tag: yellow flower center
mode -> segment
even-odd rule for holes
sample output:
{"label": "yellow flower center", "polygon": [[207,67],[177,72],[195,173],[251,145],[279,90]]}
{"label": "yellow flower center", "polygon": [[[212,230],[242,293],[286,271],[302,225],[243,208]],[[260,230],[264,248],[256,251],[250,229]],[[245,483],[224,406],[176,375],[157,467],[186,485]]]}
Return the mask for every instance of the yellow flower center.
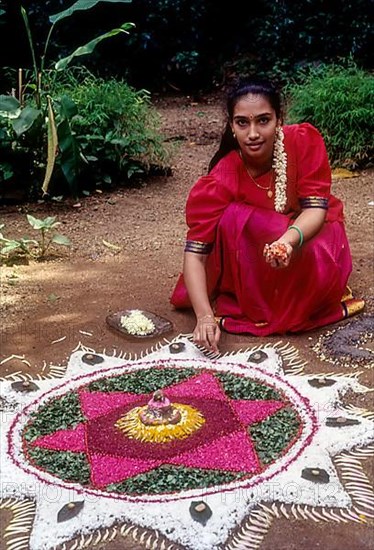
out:
{"label": "yellow flower center", "polygon": [[180,415],[180,419],[178,423],[168,423],[157,425],[147,425],[142,422],[139,415],[147,409],[147,405],[142,407],[136,407],[132,409],[115,423],[115,426],[125,434],[129,438],[151,443],[167,443],[175,439],[185,439],[202,427],[205,422],[205,419],[201,412],[191,406],[183,404],[173,403],[173,407],[179,411]]}

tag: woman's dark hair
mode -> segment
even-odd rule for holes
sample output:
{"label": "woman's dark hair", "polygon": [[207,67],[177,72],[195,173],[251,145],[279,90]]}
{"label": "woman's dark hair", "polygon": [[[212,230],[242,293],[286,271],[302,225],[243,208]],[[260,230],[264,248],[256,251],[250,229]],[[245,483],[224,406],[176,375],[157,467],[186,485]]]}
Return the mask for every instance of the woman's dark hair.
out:
{"label": "woman's dark hair", "polygon": [[227,154],[238,147],[237,142],[233,136],[230,124],[233,118],[235,106],[242,97],[249,94],[264,96],[269,102],[271,106],[274,110],[278,119],[282,119],[282,102],[281,93],[271,81],[252,77],[242,77],[234,83],[234,84],[227,93],[226,108],[228,119],[225,129],[222,135],[220,144],[218,149],[209,163],[209,171]]}

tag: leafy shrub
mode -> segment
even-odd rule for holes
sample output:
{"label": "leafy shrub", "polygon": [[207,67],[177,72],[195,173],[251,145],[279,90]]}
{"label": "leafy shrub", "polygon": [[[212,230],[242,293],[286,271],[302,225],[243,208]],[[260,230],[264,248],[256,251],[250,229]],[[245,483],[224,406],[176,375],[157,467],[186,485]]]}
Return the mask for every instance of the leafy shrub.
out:
{"label": "leafy shrub", "polygon": [[[46,54],[55,26],[76,12],[86,12],[100,3],[113,3],[112,0],[78,0],[66,9],[49,17],[50,28],[44,46],[42,55],[38,55],[38,50],[35,46],[34,34],[27,11],[22,5],[18,6],[25,28],[32,60],[31,79],[28,71],[20,69],[18,73],[17,88],[13,88],[12,93],[0,95],[0,148],[3,159],[0,164],[0,183],[5,182],[6,186],[11,189],[19,185],[19,178],[25,171],[20,171],[15,167],[17,159],[24,158],[26,164],[31,168],[27,178],[27,184],[21,183],[27,189],[29,198],[43,191],[46,195],[49,191],[49,185],[55,170],[55,165],[59,166],[63,188],[68,184],[71,193],[77,194],[82,168],[83,153],[71,128],[72,119],[77,113],[77,107],[73,100],[65,94],[57,98],[50,96],[51,88],[47,90],[48,80],[55,80],[60,71],[64,73],[74,58],[91,54],[99,43],[120,34],[129,34],[129,29],[133,28],[133,23],[124,23],[120,26],[95,37],[85,44],[75,49],[67,56],[60,58],[52,70],[46,71]],[[38,175],[38,168],[45,168],[44,180],[39,190],[40,182]],[[116,0],[116,3],[128,3],[132,0]]]}
{"label": "leafy shrub", "polygon": [[287,119],[288,123],[310,122],[318,128],[324,137],[330,160],[334,166],[338,164],[352,168],[361,167],[369,164],[373,159],[374,107],[374,76],[358,67],[351,61],[343,65],[332,64],[315,67],[309,67],[305,72],[298,75],[297,83],[290,84],[285,90],[288,98],[288,110]]}
{"label": "leafy shrub", "polygon": [[166,168],[168,153],[160,129],[160,117],[152,105],[149,92],[145,90],[135,90],[122,80],[97,78],[82,67],[66,71],[53,85],[53,97],[66,95],[72,99],[77,108],[77,113],[70,121],[72,131],[87,162],[94,166],[95,178],[109,180],[114,176],[129,179],[134,175],[147,173],[153,167]]}

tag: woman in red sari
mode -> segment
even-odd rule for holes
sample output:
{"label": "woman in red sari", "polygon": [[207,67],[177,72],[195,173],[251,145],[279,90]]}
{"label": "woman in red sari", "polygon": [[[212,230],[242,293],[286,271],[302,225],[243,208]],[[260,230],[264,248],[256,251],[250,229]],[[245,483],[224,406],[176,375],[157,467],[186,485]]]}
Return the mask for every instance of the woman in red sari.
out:
{"label": "woman in red sari", "polygon": [[362,301],[343,300],[352,266],[351,257],[343,221],[343,204],[331,194],[331,172],[323,138],[315,127],[308,123],[282,126],[281,96],[270,82],[257,80],[243,80],[229,93],[227,103],[228,122],[219,147],[210,164],[208,175],[200,177],[191,190],[186,204],[186,216],[188,227],[183,272],[170,299],[176,308],[193,307],[197,319],[193,341],[217,351],[221,328],[230,333],[248,333],[261,336],[277,333],[304,331],[335,322],[364,307]]}

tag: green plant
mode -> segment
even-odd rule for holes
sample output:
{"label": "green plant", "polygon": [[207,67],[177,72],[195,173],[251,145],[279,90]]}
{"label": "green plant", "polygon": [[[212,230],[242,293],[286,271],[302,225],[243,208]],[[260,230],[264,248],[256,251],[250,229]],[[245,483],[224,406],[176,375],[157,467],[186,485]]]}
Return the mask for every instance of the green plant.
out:
{"label": "green plant", "polygon": [[322,65],[315,67],[309,67],[297,75],[297,83],[290,84],[286,89],[288,108],[287,119],[288,123],[310,122],[318,128],[324,137],[332,165],[341,165],[351,168],[363,167],[373,160],[374,106],[374,76],[357,67],[350,59],[347,64],[339,64]]}
{"label": "green plant", "polygon": [[[23,255],[27,256],[31,254],[31,248],[38,245],[36,240],[24,238],[21,238],[17,240],[13,239],[9,239],[5,237],[1,231],[0,234],[0,246],[2,247],[0,250],[0,256],[4,257],[8,257],[9,254]],[[0,231],[5,227],[5,224],[0,224]]]}
{"label": "green plant", "polygon": [[54,95],[63,98],[69,97],[76,107],[76,115],[70,119],[70,130],[74,134],[76,143],[86,162],[86,170],[91,164],[94,168],[90,181],[111,181],[113,177],[129,179],[135,174],[146,173],[153,165],[165,169],[169,156],[169,152],[159,131],[160,117],[151,105],[149,92],[142,90],[136,91],[125,82],[113,78],[105,79],[94,77],[86,68],[73,68],[50,82]]}
{"label": "green plant", "polygon": [[40,232],[40,238],[38,241],[38,258],[44,258],[47,251],[51,244],[56,244],[66,246],[70,246],[71,244],[70,240],[65,236],[54,232],[55,228],[62,224],[56,221],[56,217],[52,216],[44,219],[39,219],[32,216],[28,214],[27,219],[30,224],[32,228]]}
{"label": "green plant", "polygon": [[[28,257],[32,257],[41,260],[45,258],[47,251],[52,244],[66,246],[70,246],[71,242],[66,236],[56,233],[55,230],[61,223],[56,221],[56,217],[47,217],[44,219],[39,219],[27,214],[27,220],[34,230],[39,231],[39,239],[30,239],[26,237],[18,239],[8,239],[0,232],[0,257],[7,258],[11,255],[20,255]],[[0,230],[4,228],[4,224],[1,224]]]}
{"label": "green plant", "polygon": [[[43,53],[38,61],[28,16],[26,10],[21,6],[21,11],[25,26],[31,54],[33,67],[31,80],[23,83],[24,73],[20,71],[18,77],[18,97],[0,95],[0,148],[9,151],[9,139],[16,144],[11,146],[19,149],[28,145],[26,141],[30,141],[29,148],[32,149],[33,164],[37,167],[45,166],[45,174],[42,189],[44,193],[48,193],[48,188],[57,158],[59,158],[60,167],[72,191],[76,191],[77,185],[77,178],[80,170],[81,158],[80,152],[70,127],[71,118],[76,115],[76,108],[72,101],[64,97],[54,100],[49,94],[45,86],[46,71],[45,66],[48,47],[56,25],[77,11],[85,11],[92,8],[100,2],[107,2],[128,3],[132,0],[78,0],[67,9],[50,17],[51,25],[44,46]],[[84,45],[77,48],[69,55],[59,60],[55,65],[53,71],[64,71],[74,58],[92,53],[96,46],[102,41],[121,33],[128,33],[134,25],[130,23],[125,23],[118,28],[113,29],[95,38]],[[12,178],[13,172],[8,163],[0,164],[0,174],[3,180]],[[47,160],[35,153],[47,140]]]}

